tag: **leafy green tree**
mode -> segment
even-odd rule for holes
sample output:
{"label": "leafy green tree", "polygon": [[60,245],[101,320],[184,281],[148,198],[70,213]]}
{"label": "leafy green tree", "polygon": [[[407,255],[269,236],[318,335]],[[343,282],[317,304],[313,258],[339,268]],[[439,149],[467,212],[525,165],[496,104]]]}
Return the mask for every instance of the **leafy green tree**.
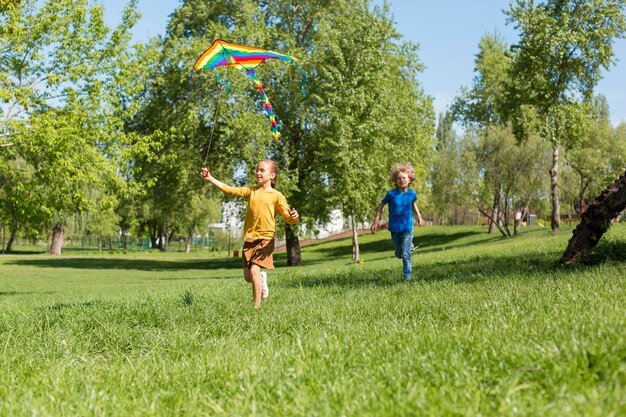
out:
{"label": "leafy green tree", "polygon": [[136,1],[131,1],[125,11],[120,25],[111,32],[104,23],[102,5],[90,6],[87,0],[58,0],[42,2],[32,0],[19,2],[1,12],[0,47],[4,52],[0,61],[0,137],[2,153],[1,176],[9,180],[1,184],[11,201],[3,205],[13,207],[13,224],[34,229],[43,224],[52,227],[53,235],[50,253],[60,254],[63,240],[63,225],[68,216],[94,208],[95,204],[86,196],[85,189],[91,187],[110,187],[116,183],[116,159],[121,153],[116,150],[117,128],[123,110],[113,98],[114,94],[109,86],[116,83],[123,85],[119,61],[123,62],[130,36],[129,30],[136,21]]}
{"label": "leafy green tree", "polygon": [[[281,167],[279,187],[291,204],[300,210],[303,222],[309,231],[316,222],[326,220],[333,209],[341,205],[339,193],[366,188],[368,193],[358,198],[358,211],[342,206],[347,213],[355,212],[356,218],[365,218],[365,201],[371,207],[373,190],[380,186],[389,167],[388,159],[379,160],[382,146],[395,146],[399,154],[416,143],[413,138],[422,138],[432,122],[432,106],[419,90],[415,81],[416,60],[414,46],[394,43],[398,38],[387,12],[372,12],[369,2],[269,1],[243,1],[239,2],[188,0],[174,14],[168,26],[167,42],[178,43],[176,55],[192,61],[217,38],[285,52],[301,58],[301,65],[310,70],[306,98],[301,95],[301,73],[294,66],[268,61],[257,69],[272,102],[283,136],[279,142],[269,141],[269,129],[256,91],[249,79],[238,71],[224,69],[232,88],[218,110],[221,86],[214,81],[212,72],[180,76],[181,61],[172,59],[167,64],[178,62],[179,67],[172,69],[187,84],[183,89],[186,100],[196,103],[197,116],[192,123],[205,139],[214,131],[210,164],[215,175],[227,178],[242,172],[252,181],[255,160],[266,157],[276,159]],[[288,263],[293,265],[301,263],[297,228],[286,226],[285,231],[288,250]],[[367,174],[358,181],[350,172],[357,166]],[[379,163],[375,181],[370,181],[372,171],[363,166]],[[338,32],[349,34],[344,43]],[[412,146],[406,155],[415,155]],[[386,133],[380,120],[386,120]],[[373,146],[365,153],[366,144]]]}
{"label": "leafy green tree", "polygon": [[26,162],[20,155],[10,159],[0,157],[0,164],[2,168],[0,172],[0,200],[2,204],[0,218],[3,225],[3,231],[8,232],[8,238],[5,245],[5,252],[11,252],[13,243],[17,237],[20,227],[32,236],[37,234],[42,221],[39,208],[39,196],[33,178],[35,171],[34,167]]}
{"label": "leafy green tree", "polygon": [[[507,46],[501,36],[496,33],[484,36],[479,43],[479,51],[475,60],[475,70],[476,74],[471,89],[464,88],[461,95],[455,99],[452,108],[453,114],[466,125],[478,129],[476,136],[477,140],[484,142],[477,156],[489,155],[494,158],[504,157],[502,135],[507,130],[505,119],[505,100],[504,88],[506,84],[511,59],[507,53]],[[479,203],[479,210],[490,218],[488,225],[491,234],[500,223],[502,192],[508,185],[503,183],[505,177],[495,174],[480,180],[481,184],[486,180],[490,187],[482,187],[481,195],[488,189],[493,193],[491,197],[491,209],[487,210],[483,202]],[[483,159],[475,162],[489,173],[498,172],[507,161]],[[483,199],[476,199],[476,191],[468,190],[475,197],[470,200],[479,201]],[[496,134],[496,138],[490,138],[488,134]],[[469,152],[468,156],[475,155]]]}
{"label": "leafy green tree", "polygon": [[[464,138],[463,145],[461,171],[461,182],[465,195],[469,196],[480,212],[489,218],[489,223],[499,230],[504,236],[510,237],[517,233],[521,219],[525,217],[532,202],[540,198],[542,182],[540,174],[546,161],[543,144],[535,137],[529,137],[523,146],[519,146],[509,125],[493,125],[483,129],[471,129]],[[512,222],[515,230],[509,229]],[[518,211],[520,216],[514,216]]]}
{"label": "leafy green tree", "polygon": [[388,172],[394,162],[411,162],[417,169],[423,179],[433,131],[431,102],[419,89],[415,76],[422,69],[417,60],[416,47],[409,44],[398,46],[397,42],[400,38],[385,10],[379,8],[370,13],[368,2],[354,2],[352,6],[336,10],[323,25],[317,37],[322,61],[317,68],[315,99],[324,99],[319,109],[323,122],[318,133],[321,149],[318,162],[327,176],[330,207],[340,208],[346,218],[351,218],[353,233],[353,261],[359,261],[356,224],[373,216],[373,207],[388,187]]}
{"label": "leafy green tree", "polygon": [[222,37],[234,42],[251,43],[245,37],[257,33],[261,39],[268,30],[263,23],[263,12],[251,2],[242,1],[228,7],[224,1],[187,1],[176,10],[169,23],[165,37],[152,40],[139,54],[137,60],[144,63],[145,67],[133,83],[145,83],[145,88],[135,99],[141,106],[127,125],[127,129],[135,134],[136,139],[150,144],[150,150],[136,157],[129,175],[129,181],[145,184],[146,188],[132,209],[140,230],[149,233],[154,246],[166,251],[168,243],[177,232],[188,236],[204,215],[199,213],[207,186],[198,176],[202,164],[208,164],[215,175],[227,181],[243,171],[245,178],[252,179],[255,162],[266,157],[269,144],[268,124],[258,102],[259,95],[253,82],[240,71],[229,68],[220,68],[220,77],[230,84],[229,89],[217,82],[211,71],[194,71],[192,67],[199,55],[210,46],[214,39]]}
{"label": "leafy green tree", "polygon": [[508,80],[508,109],[518,137],[526,137],[529,133],[529,120],[535,120],[540,134],[552,147],[552,165],[550,170],[552,207],[551,226],[555,232],[560,230],[560,209],[558,179],[560,151],[562,147],[569,148],[584,136],[587,122],[584,103],[590,99],[594,88],[602,76],[601,69],[606,69],[614,62],[613,39],[623,37],[626,30],[626,20],[623,12],[625,4],[623,0],[549,0],[536,4],[531,0],[518,0],[511,3],[507,18],[521,31],[519,43],[513,47],[514,56]]}
{"label": "leafy green tree", "polygon": [[1,0],[0,3],[0,12],[2,12],[10,10],[16,7],[22,1],[20,0]]}
{"label": "leafy green tree", "polygon": [[[460,189],[459,184],[461,175],[460,170],[460,149],[457,136],[453,129],[453,117],[452,112],[440,113],[437,126],[436,137],[435,153],[430,175],[431,181],[431,203],[439,220],[438,223],[443,224],[448,220],[457,225],[458,221],[457,211],[462,202],[463,198],[460,194]],[[451,211],[455,213],[450,215]]]}
{"label": "leafy green tree", "polygon": [[474,70],[475,74],[471,88],[463,87],[459,96],[454,100],[451,111],[455,118],[468,125],[484,127],[506,123],[505,119],[506,111],[505,90],[508,73],[511,63],[511,58],[508,52],[508,47],[502,36],[497,33],[487,34],[480,39],[478,47],[479,51],[476,56]]}
{"label": "leafy green tree", "polygon": [[608,104],[603,96],[597,96],[592,103],[591,125],[586,135],[566,155],[566,162],[575,175],[577,184],[575,209],[580,213],[584,210],[585,202],[589,202],[598,195],[606,185],[618,177],[623,170],[626,159],[626,143],[622,138],[621,142],[610,125]]}

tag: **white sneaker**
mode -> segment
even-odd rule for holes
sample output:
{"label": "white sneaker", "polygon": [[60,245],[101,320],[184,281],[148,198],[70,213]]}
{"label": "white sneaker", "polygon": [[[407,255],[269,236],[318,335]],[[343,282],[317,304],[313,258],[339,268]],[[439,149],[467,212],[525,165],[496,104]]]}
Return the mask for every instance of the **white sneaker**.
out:
{"label": "white sneaker", "polygon": [[261,271],[260,274],[262,281],[262,294],[261,294],[263,299],[267,299],[269,295],[269,288],[267,282],[267,274],[265,271]]}

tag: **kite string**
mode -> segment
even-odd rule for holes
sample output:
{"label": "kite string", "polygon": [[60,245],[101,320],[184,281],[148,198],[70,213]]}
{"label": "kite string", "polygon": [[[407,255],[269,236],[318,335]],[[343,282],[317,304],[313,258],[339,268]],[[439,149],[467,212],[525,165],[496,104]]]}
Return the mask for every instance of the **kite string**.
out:
{"label": "kite string", "polygon": [[212,141],[215,129],[215,127],[217,123],[217,118],[219,110],[223,88],[220,87],[220,92],[218,96],[218,99],[215,111],[212,129],[211,128],[211,133],[208,144],[205,159],[203,165],[204,168],[207,164],[208,159]]}

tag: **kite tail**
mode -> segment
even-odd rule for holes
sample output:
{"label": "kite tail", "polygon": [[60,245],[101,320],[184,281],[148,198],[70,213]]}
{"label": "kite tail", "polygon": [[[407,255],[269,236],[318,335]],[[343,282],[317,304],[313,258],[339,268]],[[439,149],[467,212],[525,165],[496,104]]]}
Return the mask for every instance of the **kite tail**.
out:
{"label": "kite tail", "polygon": [[225,86],[227,90],[227,92],[230,92],[230,83],[226,81],[219,77],[219,76],[213,67],[212,70],[215,76],[217,82]]}
{"label": "kite tail", "polygon": [[249,70],[245,73],[252,78],[256,84],[259,91],[263,99],[268,118],[271,124],[274,140],[278,141],[282,134],[278,130],[277,123],[268,98],[264,91],[263,87],[253,70]]}
{"label": "kite tail", "polygon": [[294,66],[301,71],[303,75],[303,79],[301,85],[302,96],[306,96],[307,94],[305,89],[305,85],[308,79],[308,77],[305,71],[293,61],[292,61]]}

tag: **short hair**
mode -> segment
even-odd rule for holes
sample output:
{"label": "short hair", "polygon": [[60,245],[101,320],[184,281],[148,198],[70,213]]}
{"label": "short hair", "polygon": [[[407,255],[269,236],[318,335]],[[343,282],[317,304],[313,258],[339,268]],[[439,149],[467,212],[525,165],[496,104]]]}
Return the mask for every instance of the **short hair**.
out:
{"label": "short hair", "polygon": [[410,162],[404,163],[398,163],[393,166],[391,170],[389,180],[395,184],[397,177],[399,173],[406,173],[409,178],[410,183],[414,182],[416,178],[414,169]]}
{"label": "short hair", "polygon": [[263,162],[267,163],[270,167],[271,172],[275,174],[275,178],[271,180],[271,183],[272,187],[275,187],[278,181],[279,172],[279,168],[277,163],[273,160],[269,159],[265,159],[259,162],[259,163]]}

